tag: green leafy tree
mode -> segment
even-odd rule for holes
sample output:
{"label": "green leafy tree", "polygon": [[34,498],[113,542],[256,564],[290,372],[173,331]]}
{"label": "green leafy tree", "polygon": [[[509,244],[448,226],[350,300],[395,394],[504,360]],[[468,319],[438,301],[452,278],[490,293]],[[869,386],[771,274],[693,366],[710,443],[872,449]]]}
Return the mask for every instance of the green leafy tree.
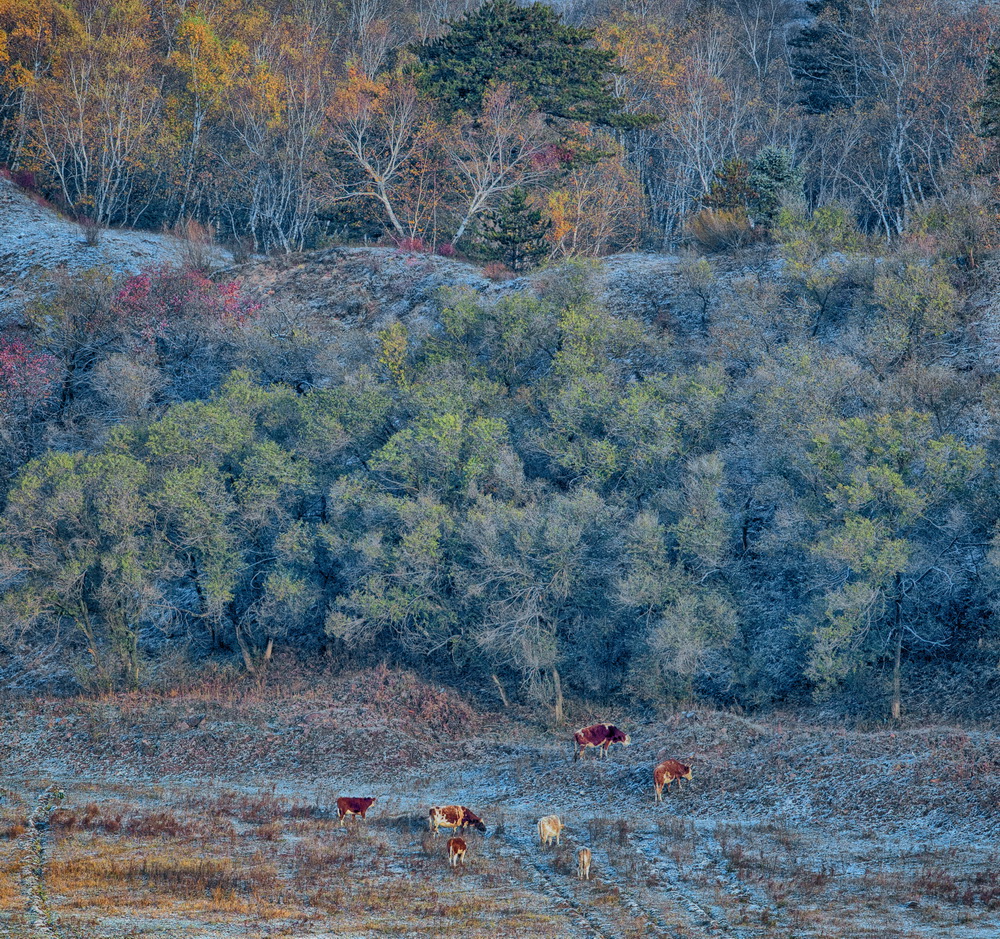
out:
{"label": "green leafy tree", "polygon": [[84,683],[98,688],[137,687],[142,673],[143,657],[140,638],[143,629],[151,625],[163,602],[162,583],[169,570],[163,540],[146,497],[150,474],[147,465],[127,455],[112,452],[94,455],[53,453],[28,464],[11,493],[0,526],[0,560],[8,585],[2,601],[3,632],[21,628],[39,645],[52,641],[68,626],[73,648],[81,645],[87,661],[80,673]]}
{"label": "green leafy tree", "polygon": [[812,548],[825,565],[821,580],[827,584],[816,617],[808,624],[811,646],[808,674],[821,689],[888,658],[892,661],[891,717],[898,719],[901,713],[901,667],[904,648],[915,646],[930,648],[946,643],[945,616],[931,613],[946,606],[963,563],[962,543],[970,522],[961,509],[961,497],[984,466],[984,452],[949,435],[934,436],[929,415],[907,410],[868,418],[853,418],[840,422],[830,431],[817,434],[811,456],[816,482],[823,490],[822,526]]}

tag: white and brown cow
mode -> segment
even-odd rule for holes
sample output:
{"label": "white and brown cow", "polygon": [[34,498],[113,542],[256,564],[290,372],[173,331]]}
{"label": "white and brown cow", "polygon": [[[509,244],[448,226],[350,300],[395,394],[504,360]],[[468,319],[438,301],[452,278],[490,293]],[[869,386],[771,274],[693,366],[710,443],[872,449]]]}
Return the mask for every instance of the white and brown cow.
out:
{"label": "white and brown cow", "polygon": [[561,832],[564,827],[560,819],[557,815],[549,815],[539,819],[537,825],[538,833],[542,846],[549,846],[554,839],[557,845],[561,843]]}
{"label": "white and brown cow", "polygon": [[680,789],[680,779],[692,780],[692,770],[690,766],[673,759],[667,759],[654,768],[654,785],[656,794],[655,801],[662,801],[662,794],[665,785],[669,791],[670,784],[676,779],[678,783],[678,789]]}
{"label": "white and brown cow", "polygon": [[574,756],[574,762],[590,747],[598,747],[602,749],[605,759],[611,745],[615,742],[627,747],[631,741],[630,736],[612,724],[598,723],[581,729],[574,734],[576,748]]}
{"label": "white and brown cow", "polygon": [[437,835],[439,828],[464,829],[471,827],[482,832],[486,832],[486,826],[480,818],[465,806],[453,805],[431,807],[429,811],[429,829]]}
{"label": "white and brown cow", "polygon": [[339,797],[336,803],[341,826],[344,826],[346,816],[358,816],[362,819],[365,819],[366,813],[376,800],[374,797],[367,797],[363,798],[353,797]]}
{"label": "white and brown cow", "polygon": [[449,839],[447,846],[448,848],[449,863],[454,867],[460,862],[464,865],[464,859],[467,849],[467,845],[464,839],[456,836]]}
{"label": "white and brown cow", "polygon": [[590,880],[590,872],[592,860],[592,851],[588,848],[584,847],[579,849],[578,854],[578,879]]}

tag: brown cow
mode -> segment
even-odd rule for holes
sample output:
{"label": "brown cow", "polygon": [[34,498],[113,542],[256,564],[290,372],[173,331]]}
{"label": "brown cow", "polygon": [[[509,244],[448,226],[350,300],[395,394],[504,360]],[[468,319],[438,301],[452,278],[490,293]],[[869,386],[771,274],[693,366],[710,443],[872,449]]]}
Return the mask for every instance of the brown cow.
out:
{"label": "brown cow", "polygon": [[557,845],[561,843],[560,840],[561,832],[564,827],[560,819],[557,815],[551,815],[540,818],[537,824],[538,833],[542,846],[549,846],[554,839]]}
{"label": "brown cow", "polygon": [[344,826],[346,817],[351,815],[360,817],[365,820],[367,810],[373,805],[376,800],[374,797],[361,798],[349,797],[339,797],[336,803],[341,826]]}
{"label": "brown cow", "polygon": [[589,881],[590,877],[590,871],[592,859],[592,851],[588,848],[584,847],[579,849],[578,856],[578,879],[585,879]]}
{"label": "brown cow", "polygon": [[656,793],[656,801],[662,801],[662,793],[665,784],[669,793],[669,787],[672,781],[677,780],[679,790],[681,779],[692,780],[692,771],[691,767],[673,759],[668,759],[654,768],[654,785]]}
{"label": "brown cow", "polygon": [[598,747],[602,749],[605,759],[611,745],[618,742],[624,746],[631,744],[630,736],[612,724],[601,723],[592,725],[581,729],[574,734],[574,739],[577,747],[574,757],[575,762],[589,747]]}
{"label": "brown cow", "polygon": [[464,865],[464,859],[467,849],[467,843],[460,837],[451,837],[448,842],[449,863],[454,867],[459,861]]}
{"label": "brown cow", "polygon": [[439,828],[464,829],[470,827],[474,828],[482,832],[486,832],[486,827],[482,820],[474,813],[464,806],[449,805],[433,807],[429,810],[429,828],[437,835]]}

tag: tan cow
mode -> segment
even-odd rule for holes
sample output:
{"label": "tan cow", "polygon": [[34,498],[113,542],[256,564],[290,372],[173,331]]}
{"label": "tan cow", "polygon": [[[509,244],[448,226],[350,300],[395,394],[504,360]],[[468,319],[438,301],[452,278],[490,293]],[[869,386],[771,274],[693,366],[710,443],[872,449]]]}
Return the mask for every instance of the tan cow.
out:
{"label": "tan cow", "polygon": [[590,871],[592,859],[592,851],[588,848],[584,847],[579,849],[578,854],[578,879],[585,879],[589,881],[590,877]]}
{"label": "tan cow", "polygon": [[453,837],[449,839],[447,846],[448,848],[449,863],[454,867],[460,862],[464,865],[464,859],[467,849],[467,845],[463,838],[457,837]]}
{"label": "tan cow", "polygon": [[692,780],[692,771],[691,767],[673,759],[669,759],[659,764],[654,770],[654,785],[656,793],[656,801],[662,801],[662,794],[665,784],[669,792],[669,787],[672,781],[677,780],[679,790],[681,779]]}
{"label": "tan cow", "polygon": [[561,843],[561,832],[564,827],[560,819],[557,815],[549,815],[539,819],[537,825],[538,834],[542,845],[547,847],[554,839],[557,845]]}
{"label": "tan cow", "polygon": [[486,826],[479,817],[464,806],[449,805],[432,807],[429,811],[429,829],[437,835],[440,828],[462,829],[470,827],[475,828],[481,832],[486,832]]}

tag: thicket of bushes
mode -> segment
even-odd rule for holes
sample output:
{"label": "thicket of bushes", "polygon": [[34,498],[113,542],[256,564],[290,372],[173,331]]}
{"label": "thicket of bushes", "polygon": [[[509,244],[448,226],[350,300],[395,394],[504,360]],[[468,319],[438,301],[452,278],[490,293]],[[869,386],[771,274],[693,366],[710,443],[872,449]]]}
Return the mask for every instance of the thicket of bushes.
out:
{"label": "thicket of bushes", "polygon": [[559,694],[663,703],[695,695],[723,704],[751,706],[854,689],[856,702],[883,714],[905,702],[909,683],[961,666],[985,689],[995,671],[997,390],[992,323],[965,300],[979,278],[938,257],[920,237],[877,260],[842,212],[781,221],[774,253],[747,256],[743,274],[726,273],[705,258],[683,260],[669,288],[634,271],[635,316],[610,315],[593,299],[586,267],[555,269],[542,280],[542,296],[525,291],[488,304],[470,293],[445,297],[438,327],[419,335],[399,323],[350,345],[291,325],[287,306],[254,303],[236,284],[217,284],[193,274],[151,272],[116,286],[100,275],[67,284],[29,316],[33,346],[6,347],[0,357],[8,487],[0,528],[0,651],[6,677],[60,673],[92,687],[134,686],[177,656],[235,655],[253,669],[276,647],[312,657],[328,650],[355,664],[388,660],[472,686],[493,687],[553,706]]}

